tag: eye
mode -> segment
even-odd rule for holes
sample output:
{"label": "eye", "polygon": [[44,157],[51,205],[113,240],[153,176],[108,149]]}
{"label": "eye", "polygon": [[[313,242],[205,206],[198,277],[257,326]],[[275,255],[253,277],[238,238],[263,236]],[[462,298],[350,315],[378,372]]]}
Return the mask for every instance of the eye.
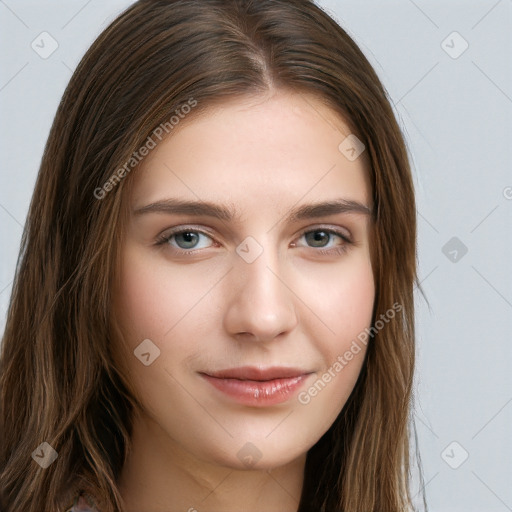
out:
{"label": "eye", "polygon": [[160,237],[157,241],[157,245],[169,244],[172,247],[176,249],[185,251],[190,250],[203,249],[213,245],[213,240],[209,235],[201,231],[193,229],[184,229],[168,233]]}
{"label": "eye", "polygon": [[[352,242],[348,235],[343,232],[330,228],[318,227],[320,228],[304,230],[300,235],[297,242],[291,244],[292,247],[305,247],[316,249],[315,253],[326,255],[341,254],[346,251]],[[156,243],[157,246],[166,246],[177,254],[182,254],[186,255],[214,246],[215,242],[210,234],[202,230],[190,227],[182,227],[166,233],[157,238]]]}
{"label": "eye", "polygon": [[344,233],[337,230],[325,228],[316,228],[318,229],[303,231],[298,240],[304,239],[306,243],[304,244],[301,243],[293,244],[295,246],[304,246],[313,248],[322,249],[319,253],[326,254],[332,252],[340,252],[346,250],[348,245],[352,243],[349,237]]}

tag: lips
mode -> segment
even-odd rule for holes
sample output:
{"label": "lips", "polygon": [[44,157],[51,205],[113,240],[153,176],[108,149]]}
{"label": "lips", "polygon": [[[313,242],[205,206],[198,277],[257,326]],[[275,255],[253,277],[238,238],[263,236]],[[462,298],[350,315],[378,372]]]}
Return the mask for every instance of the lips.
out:
{"label": "lips", "polygon": [[253,367],[241,367],[206,373],[199,373],[203,378],[217,390],[222,392],[226,396],[244,405],[260,407],[274,405],[288,401],[301,386],[312,372],[296,368],[278,367],[263,368]]}
{"label": "lips", "polygon": [[260,381],[267,381],[277,379],[286,379],[296,377],[310,373],[310,371],[295,368],[279,367],[260,368],[256,367],[240,367],[213,372],[208,372],[207,375],[217,378],[224,379],[234,379]]}

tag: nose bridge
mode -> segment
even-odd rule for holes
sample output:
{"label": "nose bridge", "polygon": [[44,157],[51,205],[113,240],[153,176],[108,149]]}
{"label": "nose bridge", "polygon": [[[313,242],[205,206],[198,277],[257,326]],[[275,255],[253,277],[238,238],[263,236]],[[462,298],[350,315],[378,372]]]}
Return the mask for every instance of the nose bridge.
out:
{"label": "nose bridge", "polygon": [[268,340],[291,330],[295,327],[297,320],[293,295],[282,281],[282,264],[279,259],[276,246],[268,238],[264,245],[252,240],[244,240],[237,248],[238,255],[234,263],[235,268],[231,276],[229,305],[225,318],[227,330],[232,334],[253,334],[252,339]]}
{"label": "nose bridge", "polygon": [[253,262],[249,264],[245,263],[239,263],[241,279],[244,281],[244,286],[249,293],[256,300],[262,298],[266,299],[266,301],[275,300],[285,292],[281,289],[283,285],[277,277],[281,273],[279,270],[279,264],[276,263],[277,258],[273,257],[270,250],[267,249]]}

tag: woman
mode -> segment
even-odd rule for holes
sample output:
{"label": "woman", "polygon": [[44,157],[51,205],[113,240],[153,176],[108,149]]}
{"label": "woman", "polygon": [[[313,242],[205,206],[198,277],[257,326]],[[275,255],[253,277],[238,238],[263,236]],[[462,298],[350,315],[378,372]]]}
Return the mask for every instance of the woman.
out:
{"label": "woman", "polygon": [[1,505],[5,511],[75,510],[126,511],[413,511],[409,482],[409,427],[414,362],[415,204],[406,148],[384,90],[370,64],[349,36],[317,6],[308,0],[142,0],[133,4],[99,36],[79,65],[62,99],[47,143],[27,220],[2,348],[0,367],[3,442],[0,449]]}

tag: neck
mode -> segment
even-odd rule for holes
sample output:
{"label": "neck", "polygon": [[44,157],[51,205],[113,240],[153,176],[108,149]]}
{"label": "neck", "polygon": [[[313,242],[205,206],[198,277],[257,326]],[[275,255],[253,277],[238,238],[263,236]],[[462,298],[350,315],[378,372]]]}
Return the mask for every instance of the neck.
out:
{"label": "neck", "polygon": [[302,488],[306,454],[279,467],[262,469],[246,469],[234,468],[199,459],[173,439],[157,424],[146,416],[136,416],[133,429],[131,450],[123,468],[119,483],[120,491],[124,501],[126,512],[167,512],[171,511],[196,512],[233,512],[243,510],[247,512],[297,512]]}

